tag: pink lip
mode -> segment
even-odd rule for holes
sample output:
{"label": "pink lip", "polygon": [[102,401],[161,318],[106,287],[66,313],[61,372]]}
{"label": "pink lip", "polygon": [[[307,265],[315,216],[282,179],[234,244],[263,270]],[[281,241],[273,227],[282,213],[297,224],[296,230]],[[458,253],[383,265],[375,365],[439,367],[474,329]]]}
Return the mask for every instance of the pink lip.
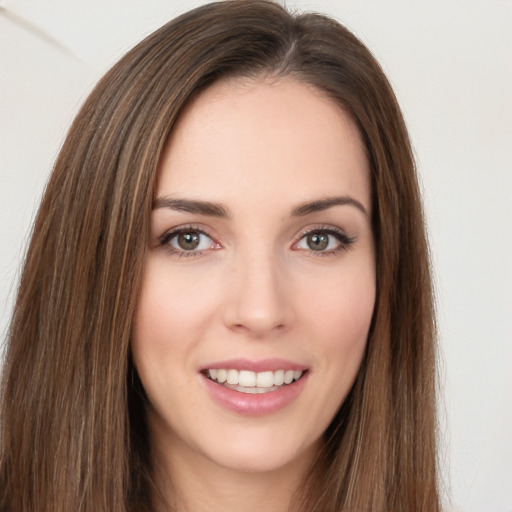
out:
{"label": "pink lip", "polygon": [[297,370],[304,371],[308,368],[303,365],[286,360],[277,358],[258,360],[252,360],[240,358],[223,361],[213,362],[200,368],[199,371],[204,371],[208,369],[227,369],[246,370],[255,372],[276,371],[281,369],[286,370]]}
{"label": "pink lip", "polygon": [[309,372],[306,372],[300,379],[282,387],[276,390],[261,394],[249,394],[230,389],[209,379],[203,372],[200,376],[212,398],[223,408],[240,415],[249,416],[259,416],[271,414],[280,411],[293,402],[300,394],[305,386],[309,376]]}

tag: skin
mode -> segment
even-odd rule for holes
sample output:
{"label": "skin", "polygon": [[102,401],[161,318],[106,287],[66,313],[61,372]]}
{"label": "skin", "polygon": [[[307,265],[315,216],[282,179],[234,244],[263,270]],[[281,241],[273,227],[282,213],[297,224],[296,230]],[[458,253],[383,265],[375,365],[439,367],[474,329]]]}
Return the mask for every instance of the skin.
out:
{"label": "skin", "polygon": [[[342,109],[316,89],[292,79],[239,80],[219,81],[201,94],[187,108],[172,133],[162,157],[151,224],[150,245],[135,322],[132,345],[134,361],[149,400],[148,418],[153,454],[163,480],[170,475],[183,510],[287,510],[294,491],[320,447],[322,436],[353,384],[364,353],[375,300],[375,260],[372,230],[369,166],[357,127]],[[281,358],[307,366],[307,380],[300,394],[285,407],[270,414],[248,416],[227,410],[211,398],[199,369],[213,362],[236,358],[255,360]],[[179,197],[221,204],[229,218],[174,210],[169,201]],[[337,196],[353,200],[300,215],[290,214],[300,205]],[[171,230],[182,227],[201,237],[199,247],[186,251]],[[342,241],[323,230],[328,247],[319,251],[305,232],[332,228],[342,233]]]}

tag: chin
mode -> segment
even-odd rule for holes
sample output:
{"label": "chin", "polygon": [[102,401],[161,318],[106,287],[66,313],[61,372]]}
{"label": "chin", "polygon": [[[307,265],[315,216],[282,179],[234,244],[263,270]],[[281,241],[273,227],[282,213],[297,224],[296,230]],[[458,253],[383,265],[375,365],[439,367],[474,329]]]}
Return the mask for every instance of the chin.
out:
{"label": "chin", "polygon": [[208,457],[213,463],[226,469],[243,473],[274,473],[288,468],[292,465],[309,466],[318,451],[320,444],[319,440],[308,445],[300,440],[295,440],[289,436],[285,439],[278,435],[273,435],[269,426],[268,435],[261,435],[257,438],[242,436],[238,438],[232,438],[226,442],[217,444],[209,450]]}

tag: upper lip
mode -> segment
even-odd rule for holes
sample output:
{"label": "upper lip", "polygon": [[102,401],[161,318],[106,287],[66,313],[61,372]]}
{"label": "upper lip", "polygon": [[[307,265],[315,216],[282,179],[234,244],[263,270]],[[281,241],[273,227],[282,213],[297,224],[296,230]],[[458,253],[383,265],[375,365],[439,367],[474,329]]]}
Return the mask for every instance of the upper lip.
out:
{"label": "upper lip", "polygon": [[307,366],[299,363],[284,359],[274,358],[256,360],[241,358],[212,362],[200,368],[200,371],[204,371],[210,369],[225,369],[246,370],[256,372],[284,370],[298,370],[303,371],[307,370]]}

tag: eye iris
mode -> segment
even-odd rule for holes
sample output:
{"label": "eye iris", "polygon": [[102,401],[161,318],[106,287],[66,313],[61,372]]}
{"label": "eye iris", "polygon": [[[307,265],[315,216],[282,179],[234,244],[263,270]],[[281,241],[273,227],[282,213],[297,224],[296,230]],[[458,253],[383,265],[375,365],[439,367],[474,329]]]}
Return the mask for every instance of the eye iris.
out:
{"label": "eye iris", "polygon": [[200,237],[199,233],[195,232],[183,232],[178,235],[177,241],[180,248],[184,250],[192,250],[198,247],[200,241]]}
{"label": "eye iris", "polygon": [[329,242],[329,238],[327,234],[318,233],[314,233],[307,236],[307,244],[310,249],[315,251],[319,251],[323,250],[328,247]]}

